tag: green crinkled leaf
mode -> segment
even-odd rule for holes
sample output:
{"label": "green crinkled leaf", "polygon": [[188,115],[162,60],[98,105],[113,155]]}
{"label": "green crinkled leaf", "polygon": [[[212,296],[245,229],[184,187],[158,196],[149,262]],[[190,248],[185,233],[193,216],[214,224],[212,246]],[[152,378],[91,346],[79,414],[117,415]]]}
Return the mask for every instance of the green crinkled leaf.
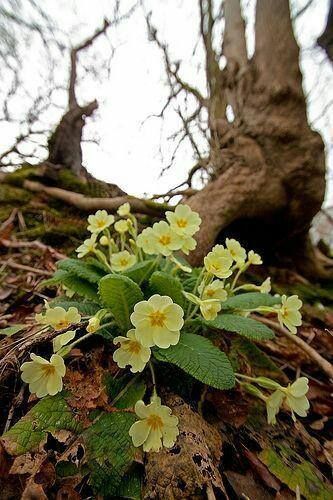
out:
{"label": "green crinkled leaf", "polygon": [[149,279],[155,267],[155,259],[150,259],[136,264],[126,271],[121,274],[131,279],[139,285],[141,285],[144,281]]}
{"label": "green crinkled leaf", "polygon": [[8,337],[10,337],[15,334],[21,331],[26,328],[26,325],[22,324],[17,324],[1,329],[0,330],[0,335],[4,335]]}
{"label": "green crinkled leaf", "polygon": [[174,277],[166,272],[160,271],[155,271],[152,275],[149,281],[149,286],[151,294],[157,294],[169,296],[175,303],[183,307],[184,303],[184,297],[182,293],[183,289],[182,285],[179,279]]}
{"label": "green crinkled leaf", "polygon": [[229,354],[230,359],[235,371],[239,371],[240,365],[239,363],[242,357],[246,358],[247,363],[251,366],[256,376],[264,376],[278,381],[285,384],[288,381],[283,371],[256,345],[251,341],[243,337],[236,337],[232,339],[231,346],[231,350]]}
{"label": "green crinkled leaf", "polygon": [[273,306],[281,303],[281,297],[274,297],[269,294],[257,292],[248,292],[250,293],[245,293],[231,297],[221,304],[223,309],[236,309],[241,310],[252,309],[256,308],[260,306]]}
{"label": "green crinkled leaf", "polygon": [[89,301],[85,301],[67,300],[63,297],[59,297],[51,301],[50,306],[53,307],[59,306],[67,310],[71,307],[76,307],[80,313],[84,315],[91,316],[101,309],[100,305],[94,302]]}
{"label": "green crinkled leaf", "polygon": [[40,285],[42,288],[50,286],[56,286],[60,284],[63,284],[65,279],[68,277],[68,272],[64,270],[58,269],[54,272],[53,277],[46,280],[43,280]]}
{"label": "green crinkled leaf", "polygon": [[128,473],[124,475],[120,484],[118,488],[117,494],[117,498],[123,498],[131,500],[141,500],[142,478],[143,475],[139,464],[134,464],[130,469]]}
{"label": "green crinkled leaf", "polygon": [[103,496],[110,495],[114,495],[118,496],[118,489],[121,485],[123,476],[127,473],[134,460],[136,450],[129,435],[129,429],[136,420],[134,413],[120,412],[108,413],[104,413],[84,432],[83,436],[85,444],[87,464],[90,471],[90,476],[89,481],[95,492]]}
{"label": "green crinkled leaf", "polygon": [[80,430],[80,424],[75,417],[65,399],[65,395],[61,393],[51,397],[46,397],[41,400],[23,417],[7,432],[2,437],[3,443],[8,453],[12,455],[19,455],[31,451],[37,450],[39,445],[47,436],[48,432],[54,432],[60,430],[67,430],[77,432]]}
{"label": "green crinkled leaf", "polygon": [[64,273],[61,279],[61,283],[74,292],[81,296],[94,301],[98,302],[99,298],[97,292],[97,285],[90,282],[82,278],[80,278],[74,274],[67,272],[62,269],[60,270]]}
{"label": "green crinkled leaf", "polygon": [[[128,376],[126,375],[120,378],[115,378],[111,375],[108,375],[105,379],[106,389],[109,396],[112,401],[116,399],[114,406],[119,409],[132,408],[138,400],[142,399],[146,391],[146,385],[143,380],[133,376]],[[119,396],[121,391],[125,391]]]}
{"label": "green crinkled leaf", "polygon": [[266,340],[274,338],[274,332],[270,328],[263,324],[251,318],[241,316],[234,314],[219,314],[214,320],[208,321],[204,321],[206,325],[213,328],[221,329],[236,333],[245,337],[249,339],[259,341]]}
{"label": "green crinkled leaf", "polygon": [[110,274],[101,279],[99,286],[99,293],[101,300],[105,307],[111,311],[119,327],[125,331],[131,328],[130,316],[136,304],[144,299],[142,292],[138,285],[128,277],[120,275]]}
{"label": "green crinkled leaf", "polygon": [[178,344],[167,349],[158,348],[153,350],[155,357],[160,361],[172,363],[176,365],[190,375],[203,383],[218,389],[231,389],[235,384],[235,379],[233,370],[230,362],[226,354],[213,345],[211,341],[199,335],[188,333],[182,333]]}
{"label": "green crinkled leaf", "polygon": [[58,269],[67,271],[69,273],[84,279],[90,283],[95,284],[99,282],[99,280],[106,274],[102,270],[98,270],[98,268],[81,260],[75,259],[65,259],[58,262],[57,265]]}
{"label": "green crinkled leaf", "polygon": [[271,448],[263,450],[259,455],[260,459],[277,478],[289,487],[292,491],[296,492],[298,486],[300,494],[307,500],[332,500],[333,496],[333,489],[331,485],[324,483],[323,479],[319,471],[309,462],[303,459],[302,457],[286,446],[280,446],[278,451]]}
{"label": "green crinkled leaf", "polygon": [[189,275],[187,274],[185,278],[182,282],[184,290],[188,292],[193,292],[193,291],[195,287],[198,283],[198,279],[202,271],[202,268],[193,268],[191,274]]}

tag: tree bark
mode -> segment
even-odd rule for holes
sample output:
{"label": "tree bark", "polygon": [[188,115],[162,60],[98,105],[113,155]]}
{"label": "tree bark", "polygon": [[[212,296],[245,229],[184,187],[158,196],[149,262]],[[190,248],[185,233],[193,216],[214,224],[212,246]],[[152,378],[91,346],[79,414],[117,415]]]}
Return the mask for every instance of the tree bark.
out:
{"label": "tree bark", "polygon": [[[242,229],[252,226],[255,235],[256,249],[275,257],[285,257],[304,272],[322,274],[313,261],[313,253],[307,236],[312,219],[319,210],[324,199],[325,179],[324,147],[321,137],[308,126],[306,115],[306,104],[302,89],[302,79],[298,64],[299,50],[293,35],[288,0],[258,0],[255,26],[256,44],[254,57],[244,67],[244,28],[238,0],[228,0],[225,10],[227,42],[224,48],[229,61],[226,70],[229,101],[235,113],[235,122],[221,132],[217,151],[211,151],[211,158],[220,158],[213,166],[215,170],[213,180],[201,191],[188,200],[189,205],[200,213],[203,221],[198,237],[198,246],[192,257],[192,264],[198,264],[218,239],[236,231],[242,239]],[[268,228],[271,234],[261,237],[264,229]]]}

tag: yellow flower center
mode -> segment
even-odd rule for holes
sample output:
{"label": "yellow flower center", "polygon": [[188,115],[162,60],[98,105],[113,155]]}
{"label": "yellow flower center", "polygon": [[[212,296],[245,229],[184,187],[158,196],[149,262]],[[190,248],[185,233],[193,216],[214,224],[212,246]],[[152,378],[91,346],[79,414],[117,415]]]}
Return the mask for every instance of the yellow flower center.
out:
{"label": "yellow flower center", "polygon": [[151,428],[153,430],[162,429],[163,427],[163,422],[160,416],[153,414],[147,418],[147,423]]}
{"label": "yellow flower center", "polygon": [[166,315],[163,313],[159,311],[155,311],[150,314],[149,315],[151,326],[157,326],[162,327],[164,326],[164,322],[166,318]]}
{"label": "yellow flower center", "polygon": [[141,348],[141,346],[139,342],[134,340],[132,341],[126,342],[125,346],[124,346],[126,350],[130,352],[130,353],[137,354],[140,352]]}
{"label": "yellow flower center", "polygon": [[206,295],[209,297],[213,297],[215,295],[215,291],[211,289],[207,289],[206,291]]}
{"label": "yellow flower center", "polygon": [[61,320],[60,319],[56,325],[55,324],[56,329],[62,329],[67,328],[71,324],[68,320],[64,319]]}
{"label": "yellow flower center", "polygon": [[123,258],[121,259],[120,260],[120,265],[123,267],[127,266],[129,261],[127,260],[129,259]]}
{"label": "yellow flower center", "polygon": [[163,245],[165,246],[169,244],[170,244],[171,240],[171,237],[168,235],[163,235],[159,238],[159,242]]}
{"label": "yellow flower center", "polygon": [[103,220],[98,220],[97,222],[97,226],[100,228],[104,227],[105,223],[105,221]]}
{"label": "yellow flower center", "polygon": [[176,221],[178,227],[181,228],[185,228],[187,225],[187,220],[185,219],[180,218],[182,219],[177,219],[177,223]]}
{"label": "yellow flower center", "polygon": [[43,371],[45,376],[47,377],[54,374],[56,370],[54,366],[51,364],[42,364],[41,367]]}

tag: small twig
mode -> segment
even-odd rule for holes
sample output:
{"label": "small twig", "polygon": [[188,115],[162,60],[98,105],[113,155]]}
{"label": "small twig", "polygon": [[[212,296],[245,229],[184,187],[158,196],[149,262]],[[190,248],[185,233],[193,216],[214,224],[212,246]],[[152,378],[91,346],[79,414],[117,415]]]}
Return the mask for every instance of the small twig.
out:
{"label": "small twig", "polygon": [[53,276],[53,273],[45,270],[37,269],[24,265],[13,262],[10,260],[6,261],[0,261],[0,265],[2,265],[10,267],[14,269],[18,269],[22,270],[36,274],[41,275]]}
{"label": "small twig", "polygon": [[39,249],[42,251],[48,251],[56,258],[60,260],[65,259],[68,257],[64,254],[57,251],[57,250],[50,246],[46,245],[41,242],[36,240],[34,241],[13,241],[5,239],[0,239],[0,244],[8,248],[34,248]]}
{"label": "small twig", "polygon": [[26,384],[22,384],[22,386],[19,392],[15,398],[14,398],[11,406],[9,410],[6,423],[4,429],[3,433],[7,432],[11,425],[13,418],[15,410],[21,404],[23,400]]}
{"label": "small twig", "polygon": [[280,325],[273,320],[259,316],[255,316],[257,320],[271,327],[283,335],[287,337],[301,349],[308,354],[308,355],[326,374],[329,378],[333,380],[333,365],[328,361],[324,358],[314,349],[306,342],[296,335],[292,334],[285,328]]}

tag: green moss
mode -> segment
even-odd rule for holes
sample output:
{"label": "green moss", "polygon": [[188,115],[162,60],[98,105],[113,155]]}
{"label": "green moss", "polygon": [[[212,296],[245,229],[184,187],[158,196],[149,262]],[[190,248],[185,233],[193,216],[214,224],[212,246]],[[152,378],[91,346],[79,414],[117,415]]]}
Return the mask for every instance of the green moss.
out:
{"label": "green moss", "polygon": [[82,181],[74,174],[67,168],[64,168],[59,171],[58,176],[58,187],[68,190],[73,191],[84,194],[87,194],[87,184]]}
{"label": "green moss", "polygon": [[25,180],[29,178],[35,177],[36,173],[36,168],[38,167],[28,164],[24,164],[23,166],[17,169],[13,172],[6,175],[6,183],[10,184],[15,186],[22,187]]}
{"label": "green moss", "polygon": [[32,195],[25,190],[18,187],[15,187],[9,184],[5,183],[6,184],[0,184],[0,204],[14,204],[15,206],[27,203],[31,199]]}

